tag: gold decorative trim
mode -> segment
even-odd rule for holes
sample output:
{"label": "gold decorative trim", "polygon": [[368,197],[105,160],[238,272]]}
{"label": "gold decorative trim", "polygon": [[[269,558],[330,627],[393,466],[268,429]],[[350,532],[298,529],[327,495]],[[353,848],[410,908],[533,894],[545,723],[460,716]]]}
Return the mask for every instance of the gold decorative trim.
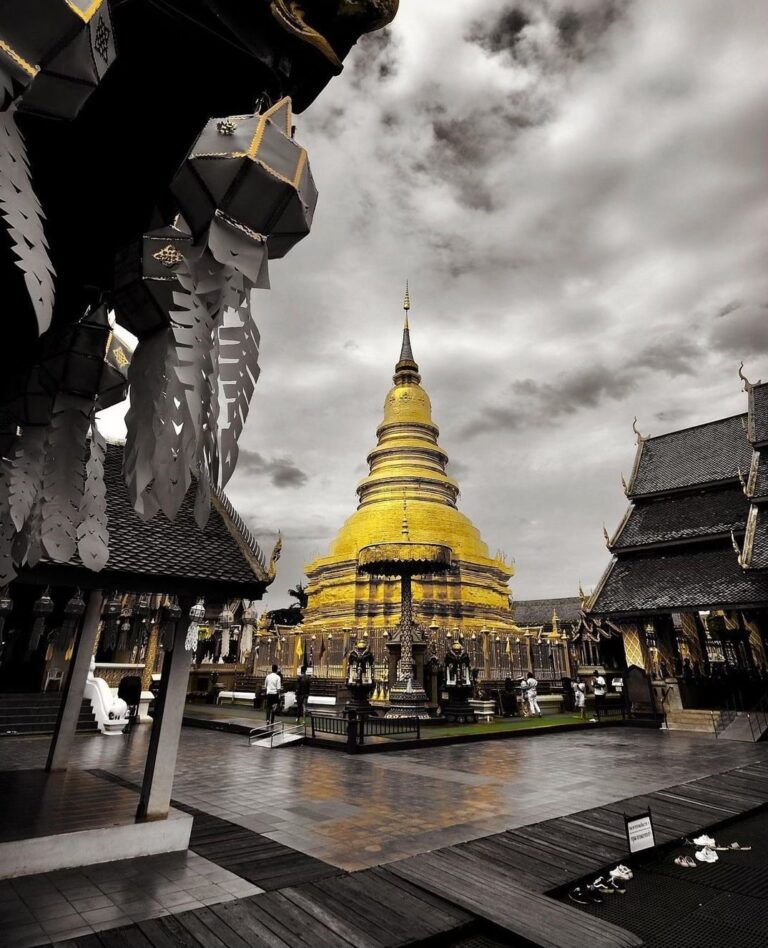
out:
{"label": "gold decorative trim", "polygon": [[4,40],[0,39],[0,49],[31,77],[35,76],[40,72],[39,67],[28,62],[22,57]]}
{"label": "gold decorative trim", "polygon": [[88,23],[102,4],[103,0],[94,0],[84,9],[73,0],[65,0],[70,9],[85,22]]}

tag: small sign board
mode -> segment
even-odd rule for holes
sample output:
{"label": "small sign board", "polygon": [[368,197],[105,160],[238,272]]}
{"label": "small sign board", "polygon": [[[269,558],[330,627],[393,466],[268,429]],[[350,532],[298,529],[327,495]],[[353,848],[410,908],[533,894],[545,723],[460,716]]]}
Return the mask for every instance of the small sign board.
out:
{"label": "small sign board", "polygon": [[650,809],[644,813],[634,816],[624,816],[630,853],[634,853],[655,847],[655,839]]}

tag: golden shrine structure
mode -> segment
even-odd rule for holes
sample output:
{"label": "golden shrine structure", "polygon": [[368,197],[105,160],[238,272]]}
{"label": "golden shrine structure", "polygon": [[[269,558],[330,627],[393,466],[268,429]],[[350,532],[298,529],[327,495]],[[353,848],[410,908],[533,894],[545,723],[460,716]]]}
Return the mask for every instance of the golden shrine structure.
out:
{"label": "golden shrine structure", "polygon": [[438,443],[439,430],[412,351],[408,318],[410,301],[407,290],[404,302],[405,318],[400,356],[395,367],[394,384],[385,398],[383,419],[377,430],[377,446],[368,454],[369,473],[357,487],[358,507],[341,528],[327,555],[316,559],[306,567],[308,604],[301,632],[340,639],[353,630],[365,632],[376,642],[387,629],[394,629],[402,612],[400,581],[396,577],[369,575],[359,569],[359,551],[372,545],[401,543],[404,515],[407,519],[410,543],[449,547],[452,555],[451,569],[413,578],[413,619],[423,627],[440,627],[470,639],[518,632],[510,605],[509,581],[515,569],[500,556],[491,556],[475,525],[457,509],[458,483],[446,473],[448,456]]}

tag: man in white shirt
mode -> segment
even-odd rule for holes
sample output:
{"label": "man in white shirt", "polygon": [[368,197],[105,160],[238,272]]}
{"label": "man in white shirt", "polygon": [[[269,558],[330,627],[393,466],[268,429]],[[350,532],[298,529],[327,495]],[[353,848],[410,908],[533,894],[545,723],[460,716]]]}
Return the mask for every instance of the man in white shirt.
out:
{"label": "man in white shirt", "polygon": [[277,709],[282,688],[282,679],[278,672],[278,666],[273,663],[271,671],[266,677],[265,681],[266,701],[266,718],[268,724],[274,724]]}
{"label": "man in white shirt", "polygon": [[605,697],[607,690],[606,680],[602,674],[598,673],[595,677],[593,683],[595,699],[596,714],[599,720],[599,715],[605,711]]}
{"label": "man in white shirt", "polygon": [[537,681],[530,670],[526,681],[527,686],[526,695],[531,716],[535,716],[542,717],[542,713],[537,698]]}

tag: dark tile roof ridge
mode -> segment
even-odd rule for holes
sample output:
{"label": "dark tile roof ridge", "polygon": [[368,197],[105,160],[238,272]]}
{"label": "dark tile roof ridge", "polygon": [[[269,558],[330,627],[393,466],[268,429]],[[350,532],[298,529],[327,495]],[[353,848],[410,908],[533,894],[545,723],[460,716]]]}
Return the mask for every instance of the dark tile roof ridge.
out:
{"label": "dark tile roof ridge", "polygon": [[533,604],[547,603],[578,602],[581,598],[578,596],[571,596],[569,597],[543,597],[535,599],[517,600],[513,601],[515,606],[525,605],[529,606]]}
{"label": "dark tile roof ridge", "polygon": [[674,436],[686,432],[698,429],[712,427],[719,424],[737,419],[748,419],[748,412],[741,412],[729,416],[689,426],[671,431],[658,435],[644,437],[642,441],[643,444],[653,441],[656,441]]}
{"label": "dark tile roof ridge", "polygon": [[227,528],[246,556],[259,579],[268,580],[266,561],[263,551],[249,528],[235,509],[223,489],[213,484],[211,492],[212,503],[215,504]]}
{"label": "dark tile roof ridge", "polygon": [[585,604],[584,609],[585,615],[591,613],[612,573],[618,561],[616,556],[612,556],[611,560],[590,596]]}

